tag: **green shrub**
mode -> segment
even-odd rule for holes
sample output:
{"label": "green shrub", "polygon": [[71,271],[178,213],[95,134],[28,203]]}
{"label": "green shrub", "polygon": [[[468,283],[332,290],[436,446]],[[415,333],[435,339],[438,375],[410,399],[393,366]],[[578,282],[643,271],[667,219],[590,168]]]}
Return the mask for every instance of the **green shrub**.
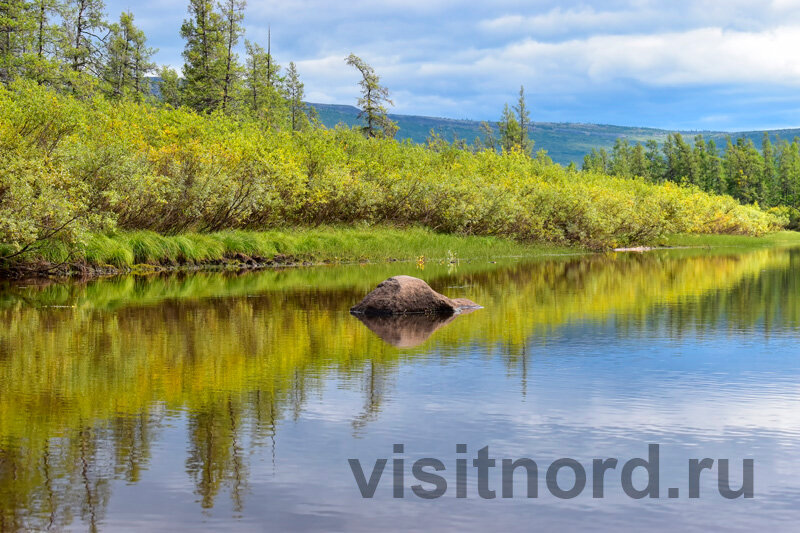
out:
{"label": "green shrub", "polygon": [[[78,100],[26,81],[0,89],[0,164],[4,170],[0,190],[0,258],[22,253],[60,255],[42,248],[44,242],[53,238],[72,247],[88,240],[84,251],[91,260],[122,266],[151,261],[196,262],[235,252],[266,256],[291,250],[314,250],[316,237],[279,235],[276,239],[237,231],[299,226],[377,224],[405,227],[419,224],[435,231],[466,235],[497,235],[527,241],[575,244],[597,248],[653,242],[663,235],[676,232],[760,235],[798,218],[782,212],[767,213],[754,206],[742,206],[731,198],[710,195],[693,188],[567,170],[542,158],[533,159],[521,153],[471,152],[450,147],[433,149],[405,142],[365,138],[356,131],[342,128],[294,132],[270,130],[257,123],[220,114],[199,115],[190,111],[131,101]],[[119,230],[131,232],[124,247],[90,235]],[[164,238],[190,232],[216,235]]]}

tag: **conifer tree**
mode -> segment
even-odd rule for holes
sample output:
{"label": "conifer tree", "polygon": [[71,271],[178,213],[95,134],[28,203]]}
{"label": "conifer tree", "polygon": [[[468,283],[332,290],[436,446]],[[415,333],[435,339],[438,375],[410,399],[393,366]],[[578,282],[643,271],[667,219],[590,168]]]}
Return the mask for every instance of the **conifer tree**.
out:
{"label": "conifer tree", "polygon": [[186,41],[183,56],[185,60],[184,69],[183,100],[190,107],[199,111],[211,111],[220,106],[225,97],[225,81],[227,62],[225,31],[225,24],[221,15],[214,10],[214,3],[210,0],[189,0],[189,18],[184,20],[181,30],[181,35]]}
{"label": "conifer tree", "polygon": [[60,79],[60,58],[58,54],[58,47],[64,40],[64,34],[62,28],[56,21],[64,17],[66,6],[62,0],[33,0],[29,5],[32,22],[30,38],[29,58],[26,65],[27,76],[41,83],[55,84]]}
{"label": "conifer tree", "polygon": [[706,151],[707,155],[706,162],[706,166],[704,170],[705,178],[705,190],[719,194],[724,194],[727,192],[724,179],[722,163],[716,144],[713,139],[710,139],[706,146]]}
{"label": "conifer tree", "polygon": [[291,129],[295,131],[302,129],[308,122],[307,113],[307,106],[304,101],[304,85],[300,80],[294,63],[290,62],[287,72],[286,83],[289,105]]}
{"label": "conifer tree", "polygon": [[225,56],[225,72],[223,82],[223,93],[221,105],[224,112],[229,109],[234,92],[240,78],[240,69],[237,56],[234,50],[244,32],[241,24],[244,18],[245,0],[224,0],[220,5],[222,12],[224,34]]}
{"label": "conifer tree", "polygon": [[154,69],[156,65],[150,60],[155,50],[146,46],[146,38],[144,32],[135,26],[133,14],[128,12],[122,12],[119,23],[114,23],[109,27],[110,31],[106,46],[107,61],[104,70],[104,79],[108,87],[108,93],[113,96],[135,95],[139,97],[149,93],[150,87],[145,78],[146,74]]}
{"label": "conifer tree", "polygon": [[636,143],[632,151],[631,168],[632,176],[643,177],[649,177],[650,173],[650,168],[649,161],[647,158],[644,146],[640,143]]}
{"label": "conifer tree", "polygon": [[520,150],[527,154],[531,155],[533,148],[533,143],[530,138],[530,134],[533,124],[530,117],[530,113],[526,103],[524,91],[524,86],[521,86],[517,103],[513,108],[517,115],[516,119],[518,124],[518,130],[515,141]]}
{"label": "conifer tree", "polygon": [[796,138],[791,144],[785,140],[779,143],[777,153],[777,170],[776,168],[778,191],[778,203],[784,205],[792,206],[800,208],[800,142]]}
{"label": "conifer tree", "polygon": [[[483,135],[482,143],[481,144],[487,149],[495,151],[498,149],[499,142],[497,137],[495,133],[495,129],[488,121],[483,121],[480,125],[480,129]],[[478,144],[476,141],[476,147]]]}
{"label": "conifer tree", "polygon": [[23,59],[26,49],[25,36],[30,19],[27,15],[26,3],[22,0],[0,0],[0,82],[8,83],[21,73]]}
{"label": "conifer tree", "polygon": [[520,125],[515,115],[507,104],[505,104],[501,118],[498,124],[500,135],[500,143],[501,149],[505,152],[509,152],[518,146],[518,141],[520,137]]}
{"label": "conifer tree", "polygon": [[107,36],[108,26],[105,16],[105,6],[103,0],[71,0],[64,15],[65,36],[64,55],[72,70],[77,73],[88,73],[96,76],[100,76],[103,63],[102,53],[103,43]]}
{"label": "conifer tree", "polygon": [[372,67],[357,56],[351,53],[345,60],[347,64],[356,68],[362,76],[360,83],[362,94],[358,101],[358,105],[361,110],[359,117],[364,119],[367,124],[361,128],[367,137],[380,137],[393,138],[398,128],[396,124],[388,117],[388,113],[384,104],[394,105],[390,98],[388,89],[380,84],[380,79]]}
{"label": "conifer tree", "polygon": [[181,103],[181,97],[180,80],[177,72],[173,69],[167,66],[163,66],[158,70],[158,75],[160,79],[158,86],[158,91],[160,95],[161,101],[175,108],[180,107]]}
{"label": "conifer tree", "polygon": [[775,152],[768,133],[764,132],[762,139],[762,149],[761,151],[763,163],[763,169],[761,179],[763,193],[763,202],[769,205],[777,205],[779,192],[776,183]]}
{"label": "conifer tree", "polygon": [[271,127],[279,128],[290,127],[290,111],[288,105],[288,97],[284,78],[281,74],[281,67],[271,59],[269,52],[259,45],[245,40],[247,55],[243,81],[242,100],[246,103],[245,107]]}

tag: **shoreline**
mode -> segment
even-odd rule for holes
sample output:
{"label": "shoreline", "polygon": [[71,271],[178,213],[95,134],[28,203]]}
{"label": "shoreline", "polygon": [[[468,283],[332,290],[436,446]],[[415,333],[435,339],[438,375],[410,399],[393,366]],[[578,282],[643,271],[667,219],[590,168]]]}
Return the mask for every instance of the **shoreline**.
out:
{"label": "shoreline", "polygon": [[491,260],[508,257],[533,257],[551,255],[586,253],[586,248],[536,243],[520,243],[507,238],[442,234],[420,227],[400,228],[388,226],[293,228],[260,232],[250,231],[227,231],[208,234],[189,233],[172,236],[159,235],[153,232],[122,232],[112,235],[92,235],[77,254],[55,248],[55,252],[33,254],[15,263],[0,266],[0,280],[41,279],[88,279],[130,274],[139,275],[164,272],[229,270],[234,271],[261,270],[269,268],[341,264],[442,261]]}
{"label": "shoreline", "polygon": [[[218,271],[243,272],[279,268],[406,262],[424,263],[428,261],[452,263],[483,260],[491,263],[501,259],[575,255],[591,253],[640,253],[678,249],[747,249],[800,245],[800,232],[782,231],[759,237],[728,235],[696,235],[684,234],[667,236],[652,245],[620,247],[604,251],[594,251],[579,247],[538,243],[521,243],[505,238],[440,234],[421,228],[329,228],[299,229],[262,232],[224,232],[216,234],[185,234],[168,237],[149,232],[120,233],[113,236],[96,235],[91,238],[80,260],[56,262],[43,257],[6,266],[0,272],[0,281],[43,280],[86,280],[125,275],[144,275],[175,272],[195,272]],[[193,238],[213,242],[227,240],[225,248],[215,250],[216,255],[187,259],[188,252],[170,248],[170,243]],[[105,251],[93,249],[99,242],[113,246]],[[142,245],[143,239],[150,239],[150,249]],[[117,260],[116,264],[101,259]]]}

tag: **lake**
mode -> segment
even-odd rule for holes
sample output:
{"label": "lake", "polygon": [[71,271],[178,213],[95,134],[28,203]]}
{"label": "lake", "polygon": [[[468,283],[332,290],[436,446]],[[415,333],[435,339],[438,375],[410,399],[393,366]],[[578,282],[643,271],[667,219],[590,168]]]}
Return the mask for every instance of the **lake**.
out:
{"label": "lake", "polygon": [[[748,250],[674,250],[645,253],[560,256],[480,262],[325,266],[241,273],[215,272],[123,277],[88,282],[7,284],[0,286],[0,530],[219,531],[531,530],[674,531],[794,529],[800,516],[800,248]],[[424,278],[438,292],[479,302],[484,308],[448,321],[413,317],[403,320],[361,321],[347,311],[382,280],[398,273]],[[595,474],[595,460],[607,461],[602,482]]]}

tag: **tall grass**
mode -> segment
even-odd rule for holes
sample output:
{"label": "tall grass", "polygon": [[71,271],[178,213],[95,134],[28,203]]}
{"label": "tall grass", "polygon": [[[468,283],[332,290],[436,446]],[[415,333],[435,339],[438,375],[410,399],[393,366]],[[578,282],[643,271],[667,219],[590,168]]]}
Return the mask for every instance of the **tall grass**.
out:
{"label": "tall grass", "polygon": [[260,261],[273,260],[277,256],[286,256],[285,260],[320,262],[327,261],[352,262],[362,260],[468,260],[575,252],[575,249],[550,245],[532,245],[496,237],[468,237],[437,233],[421,227],[402,229],[383,227],[348,228],[344,227],[323,227],[314,229],[273,230],[264,232],[229,230],[207,234],[189,233],[173,236],[163,236],[151,231],[121,232],[110,235],[91,235],[78,257],[95,266],[112,266],[118,268],[129,268],[139,264],[200,264],[215,261],[256,259]]}

